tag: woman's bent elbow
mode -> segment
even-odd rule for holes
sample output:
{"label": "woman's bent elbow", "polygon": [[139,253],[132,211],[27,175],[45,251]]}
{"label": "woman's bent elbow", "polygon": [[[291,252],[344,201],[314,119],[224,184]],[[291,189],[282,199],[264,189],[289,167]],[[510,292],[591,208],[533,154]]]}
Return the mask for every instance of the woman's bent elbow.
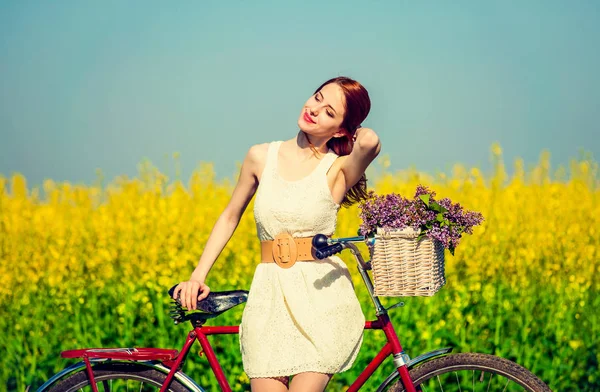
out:
{"label": "woman's bent elbow", "polygon": [[381,143],[377,134],[373,130],[369,129],[359,140],[359,148],[362,150],[367,151],[374,156],[378,155],[381,149]]}

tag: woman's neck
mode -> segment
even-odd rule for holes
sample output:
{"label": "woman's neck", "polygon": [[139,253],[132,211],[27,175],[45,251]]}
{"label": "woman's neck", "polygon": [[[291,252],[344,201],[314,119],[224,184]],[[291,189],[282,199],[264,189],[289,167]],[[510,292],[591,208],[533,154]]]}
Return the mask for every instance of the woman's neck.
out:
{"label": "woman's neck", "polygon": [[327,143],[330,138],[320,138],[308,135],[304,131],[300,130],[296,138],[296,143],[299,148],[303,150],[315,150],[321,154],[326,154],[329,150]]}

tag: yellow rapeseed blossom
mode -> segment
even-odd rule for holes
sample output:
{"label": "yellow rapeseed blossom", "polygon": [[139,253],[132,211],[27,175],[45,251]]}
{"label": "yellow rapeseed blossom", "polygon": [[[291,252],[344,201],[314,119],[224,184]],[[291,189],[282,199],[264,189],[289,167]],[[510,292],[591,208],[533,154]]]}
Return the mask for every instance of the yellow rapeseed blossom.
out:
{"label": "yellow rapeseed blossom", "polygon": [[[179,347],[186,332],[170,324],[166,291],[173,285],[188,278],[197,263],[212,227],[231,196],[233,180],[217,181],[211,164],[204,164],[194,172],[188,184],[170,180],[145,161],[138,178],[119,177],[106,186],[82,186],[45,180],[41,189],[29,189],[23,175],[0,179],[0,327],[3,331],[0,388],[24,390],[29,383],[37,386],[66,363],[57,357],[62,349],[98,345]],[[388,156],[381,159],[382,170],[370,184],[378,193],[396,192],[411,198],[418,184],[426,185],[437,193],[484,215],[485,223],[463,238],[454,257],[447,253],[446,268],[447,285],[434,298],[405,298],[407,306],[391,313],[406,349],[413,355],[440,345],[454,345],[458,351],[477,350],[505,356],[531,368],[556,390],[581,389],[591,380],[600,380],[594,352],[600,327],[598,293],[600,286],[600,198],[597,163],[590,160],[572,162],[568,179],[564,168],[552,179],[548,153],[542,153],[539,165],[527,171],[519,158],[514,164],[515,174],[509,178],[503,168],[501,146],[494,144],[491,151],[496,163],[493,176],[486,177],[480,169],[454,165],[451,174],[427,175],[412,168],[394,173],[385,170],[390,164]],[[251,205],[207,278],[212,290],[248,289],[260,252]],[[236,336],[218,346],[219,357],[227,367],[239,371],[228,379],[237,381],[236,390],[247,390],[248,379],[242,373]],[[381,342],[381,335],[365,333],[364,349],[354,370],[333,377],[332,390],[347,384],[375,353],[375,342]],[[356,206],[340,211],[337,236],[355,236],[360,223]],[[366,317],[373,319],[374,312],[349,254],[344,254]],[[205,360],[194,359],[186,370],[201,383],[215,383],[205,369]],[[221,317],[221,324],[238,324],[242,307]],[[395,300],[383,298],[385,305]]]}

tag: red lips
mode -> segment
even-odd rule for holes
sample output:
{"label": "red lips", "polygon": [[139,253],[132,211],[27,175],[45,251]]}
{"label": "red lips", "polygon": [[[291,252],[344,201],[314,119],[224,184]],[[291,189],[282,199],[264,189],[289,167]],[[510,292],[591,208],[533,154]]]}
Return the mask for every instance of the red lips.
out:
{"label": "red lips", "polygon": [[304,118],[306,122],[307,122],[315,124],[316,122],[312,120],[313,119],[309,116],[307,112],[304,113]]}

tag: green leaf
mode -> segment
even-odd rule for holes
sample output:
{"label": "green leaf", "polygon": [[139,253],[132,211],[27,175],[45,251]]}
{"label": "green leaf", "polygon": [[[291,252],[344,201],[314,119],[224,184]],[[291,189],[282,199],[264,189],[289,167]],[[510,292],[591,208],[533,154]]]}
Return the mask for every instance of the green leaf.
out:
{"label": "green leaf", "polygon": [[419,198],[429,207],[430,194],[424,194],[424,195],[420,195]]}
{"label": "green leaf", "polygon": [[444,207],[440,205],[436,202],[432,202],[430,206],[431,209],[435,211],[441,213],[449,211]]}
{"label": "green leaf", "polygon": [[436,215],[436,221],[439,222],[444,222],[445,220],[443,214],[443,212],[442,214],[441,212]]}

